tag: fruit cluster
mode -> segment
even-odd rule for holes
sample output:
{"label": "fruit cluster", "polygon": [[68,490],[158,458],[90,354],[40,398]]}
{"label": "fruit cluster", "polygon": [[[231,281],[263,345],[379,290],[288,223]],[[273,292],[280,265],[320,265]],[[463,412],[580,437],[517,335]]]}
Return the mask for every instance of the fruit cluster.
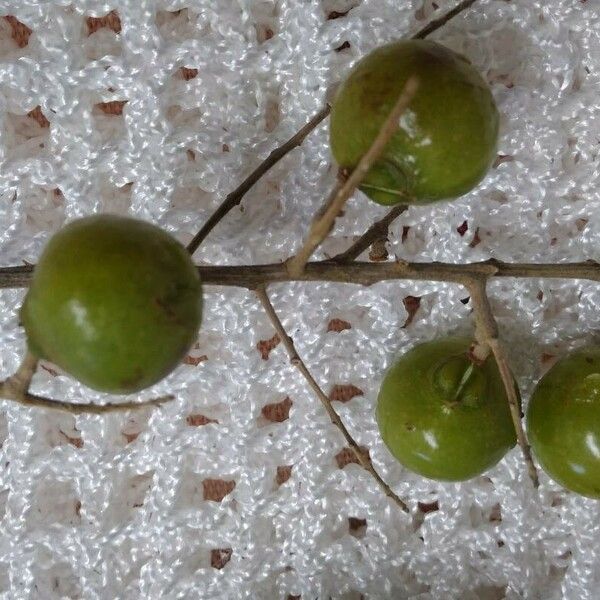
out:
{"label": "fruit cluster", "polygon": [[[201,283],[188,251],[169,235],[155,226],[132,219],[106,215],[74,221],[51,239],[37,266],[20,314],[32,354],[52,361],[89,387],[114,393],[127,393],[148,387],[172,371],[193,344],[201,320]],[[341,169],[351,172],[372,144],[407,81],[416,76],[419,86],[389,143],[360,185],[365,194],[380,204],[418,204],[455,198],[473,189],[485,175],[496,154],[499,115],[488,85],[465,58],[432,41],[412,40],[383,46],[359,62],[339,89],[331,110],[330,140],[332,152]],[[446,338],[419,345],[402,356],[385,377],[378,397],[377,418],[382,438],[396,458],[409,469],[424,476],[442,480],[464,480],[475,476],[496,464],[517,441],[506,392],[495,359],[474,357],[469,339]],[[562,485],[584,495],[600,498],[600,423],[596,418],[600,404],[600,349],[580,350],[554,366],[539,383],[528,406],[528,432],[535,454],[546,471]]]}
{"label": "fruit cluster", "polygon": [[[378,396],[377,419],[382,438],[396,459],[409,469],[423,476],[439,480],[454,481],[469,479],[494,466],[516,443],[515,431],[510,416],[506,394],[494,359],[490,356],[481,364],[470,352],[472,340],[450,337],[418,345],[402,356],[386,375]],[[600,425],[597,417],[600,404],[600,349],[590,348],[575,352],[555,364],[538,383],[530,400],[527,415],[529,439],[538,461],[549,475],[566,488],[589,497],[600,498]]]}

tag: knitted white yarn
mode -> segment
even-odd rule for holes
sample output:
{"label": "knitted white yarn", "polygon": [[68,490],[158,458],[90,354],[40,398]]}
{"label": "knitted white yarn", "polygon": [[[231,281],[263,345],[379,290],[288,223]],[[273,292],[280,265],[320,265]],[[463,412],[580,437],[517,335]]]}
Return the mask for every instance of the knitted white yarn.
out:
{"label": "knitted white yarn", "polygon": [[[143,397],[173,392],[178,399],[163,409],[140,414],[74,417],[3,404],[0,419],[0,593],[4,599],[195,599],[360,598],[593,600],[600,598],[600,513],[597,503],[566,492],[542,474],[541,501],[535,497],[517,448],[485,476],[462,484],[439,484],[410,474],[394,461],[378,437],[373,410],[385,368],[408,346],[446,333],[472,330],[471,310],[464,289],[444,284],[393,282],[366,288],[328,284],[273,285],[272,299],[307,363],[326,390],[351,383],[364,393],[336,407],[358,442],[369,447],[377,469],[413,510],[409,517],[388,501],[367,473],[354,464],[339,470],[334,457],[345,444],[278,345],[264,361],[255,347],[274,333],[252,294],[237,289],[207,288],[203,328],[192,357],[208,359],[185,365]],[[382,43],[409,34],[453,5],[450,1],[346,0],[0,0],[0,15],[13,15],[33,31],[22,49],[11,38],[13,22],[0,17],[0,265],[34,263],[49,235],[70,218],[102,211],[128,213],[160,224],[186,242],[236,183],[322,106],[326,95],[356,59]],[[482,0],[432,37],[467,55],[490,82],[502,115],[500,161],[477,190],[458,201],[409,209],[391,229],[389,252],[405,260],[473,261],[488,258],[550,261],[600,259],[600,208],[598,154],[600,147],[600,2],[596,0]],[[197,261],[234,264],[280,261],[296,250],[334,177],[325,124],[266,177],[218,227],[194,257]],[[490,285],[493,304],[525,397],[554,356],[593,340],[600,321],[598,286],[574,281],[503,280]],[[24,291],[0,292],[0,370],[3,377],[16,369],[25,344],[17,314]],[[386,211],[356,193],[321,252],[339,251]],[[42,368],[33,380],[36,393],[84,402],[107,400],[64,376]],[[204,499],[203,480],[235,481],[235,488],[219,502]],[[263,405],[291,399],[290,419],[274,424],[261,415]],[[121,32],[103,26],[90,36],[86,17],[104,15],[117,10]],[[403,297],[421,296],[421,307],[407,328]],[[345,319],[353,327],[340,333],[326,331],[331,318]],[[121,115],[107,115],[100,102],[126,101]],[[277,466],[293,465],[289,480],[277,485]],[[42,126],[26,113],[39,106],[50,126]],[[366,520],[366,527],[350,527],[349,517]],[[199,70],[186,81],[179,67]]]}

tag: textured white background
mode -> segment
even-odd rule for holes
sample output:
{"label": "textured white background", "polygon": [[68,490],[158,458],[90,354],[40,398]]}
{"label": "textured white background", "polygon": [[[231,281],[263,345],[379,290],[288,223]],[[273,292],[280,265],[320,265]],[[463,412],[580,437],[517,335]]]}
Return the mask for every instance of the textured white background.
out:
{"label": "textured white background", "polygon": [[[370,449],[377,468],[411,507],[412,515],[402,514],[355,464],[339,470],[334,459],[344,442],[287,361],[281,345],[262,361],[255,344],[274,333],[252,295],[243,291],[208,288],[203,328],[194,355],[209,357],[198,365],[184,365],[144,397],[173,391],[178,400],[156,413],[76,418],[3,404],[0,418],[0,588],[3,598],[191,598],[364,598],[585,600],[600,598],[600,512],[597,503],[565,492],[543,475],[539,498],[533,493],[517,449],[485,476],[457,486],[426,481],[399,468],[378,438],[373,413],[377,390],[386,368],[407,346],[450,332],[469,332],[472,326],[465,291],[451,285],[393,282],[367,288],[333,285],[277,285],[272,298],[304,357],[327,391],[335,384],[354,384],[365,393],[337,407],[353,434]],[[380,0],[160,0],[69,1],[0,0],[0,15],[13,14],[34,31],[22,50],[11,40],[9,22],[0,18],[0,264],[34,262],[49,235],[68,219],[100,211],[128,213],[159,223],[185,242],[236,183],[313,114],[352,62],[379,44],[415,31],[452,2]],[[488,258],[549,261],[599,259],[600,3],[596,0],[484,0],[433,36],[467,55],[489,80],[502,115],[499,153],[515,158],[493,169],[478,190],[456,202],[408,210],[391,229],[390,253],[404,259],[470,261]],[[333,178],[325,125],[280,164],[213,233],[195,257],[198,261],[235,264],[282,260],[295,250]],[[491,285],[494,306],[525,396],[553,357],[593,339],[600,320],[598,287],[589,283],[505,280]],[[5,376],[16,368],[25,343],[16,319],[23,291],[0,293],[0,372]],[[336,252],[386,211],[356,194],[323,251]],[[79,402],[107,399],[43,368],[34,380],[34,391]],[[205,477],[236,481],[235,489],[219,503],[203,500],[202,483]],[[119,35],[106,28],[88,36],[86,16],[100,16],[116,8],[123,27]],[[260,416],[263,405],[291,398],[290,419],[274,425]],[[408,328],[402,298],[422,296],[421,309]],[[95,105],[108,100],[127,100],[122,116],[107,116]],[[210,566],[211,549],[232,548],[231,560],[220,570]],[[327,323],[335,316],[351,322],[352,330],[327,334]],[[367,519],[365,536],[350,535],[348,517]],[[289,481],[278,487],[274,480],[278,465],[294,465]],[[43,128],[25,114],[39,104],[51,126]],[[192,427],[185,418],[202,413],[219,423]],[[177,75],[181,66],[199,69],[189,82]],[[417,504],[436,501],[440,509],[423,515]],[[351,8],[345,17],[327,20],[327,14]],[[466,220],[469,229],[462,237],[456,230]],[[470,247],[477,228],[481,243]]]}

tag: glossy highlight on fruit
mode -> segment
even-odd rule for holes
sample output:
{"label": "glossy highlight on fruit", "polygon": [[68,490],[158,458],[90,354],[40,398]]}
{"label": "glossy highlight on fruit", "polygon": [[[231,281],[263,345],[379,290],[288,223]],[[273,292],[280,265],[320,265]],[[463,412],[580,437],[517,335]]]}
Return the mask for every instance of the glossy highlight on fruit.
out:
{"label": "glossy highlight on fruit", "polygon": [[527,422],[529,440],[535,455],[544,470],[556,481],[568,489],[585,496],[600,498],[600,347],[591,347],[574,352],[556,363],[542,378],[536,386],[528,407]]}
{"label": "glossy highlight on fruit", "polygon": [[394,43],[378,48],[358,62],[339,89],[332,105],[330,129],[330,143],[333,155],[340,167],[352,170],[369,148],[398,98],[408,78],[416,74],[419,84],[418,91],[400,120],[400,127],[389,143],[383,155],[368,173],[360,189],[379,204],[414,203],[418,204],[458,197],[473,189],[484,177],[496,155],[499,118],[496,106],[488,85],[466,58],[435,42],[424,40],[409,40]]}
{"label": "glossy highlight on fruit", "polygon": [[201,285],[197,271],[184,247],[165,231],[149,223],[129,218],[110,215],[97,215],[72,222],[54,235],[43,251],[21,310],[21,316],[30,349],[33,353],[54,363],[90,388],[115,393],[128,393],[148,387],[170,373],[185,355],[196,338],[201,318]]}
{"label": "glossy highlight on fruit", "polygon": [[503,384],[495,361],[491,356],[481,365],[473,364],[468,354],[472,341],[467,338],[448,337],[418,345],[402,356],[386,375],[378,395],[377,420],[382,438],[395,458],[411,471],[432,479],[450,481],[464,480],[477,476],[496,464],[517,441]]}

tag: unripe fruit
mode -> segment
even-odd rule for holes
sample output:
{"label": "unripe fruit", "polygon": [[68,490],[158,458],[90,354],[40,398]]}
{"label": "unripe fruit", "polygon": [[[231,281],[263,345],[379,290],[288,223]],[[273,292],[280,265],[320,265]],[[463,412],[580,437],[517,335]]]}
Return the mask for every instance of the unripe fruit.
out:
{"label": "unripe fruit", "polygon": [[555,480],[566,488],[583,495],[600,499],[600,348],[593,347],[574,352],[555,364],[538,383],[529,404],[527,418],[529,440],[536,457],[545,471]]}
{"label": "unripe fruit", "polygon": [[464,57],[432,41],[411,40],[397,42],[378,48],[358,62],[339,89],[332,105],[330,132],[330,143],[333,154],[340,167],[352,170],[371,145],[409,78],[414,75],[418,78],[419,89],[400,120],[400,127],[389,142],[383,155],[367,174],[361,188],[370,198],[381,204],[412,203],[420,204],[438,200],[455,198],[468,192],[482,180],[496,155],[499,116],[495,103],[487,83]]}
{"label": "unripe fruit", "polygon": [[478,475],[495,465],[517,441],[504,388],[495,360],[491,356],[481,365],[474,364],[469,357],[471,339],[450,337],[418,345],[402,356],[386,375],[379,393],[377,409],[377,420],[382,438],[395,458],[408,469],[431,479],[453,481],[469,479]]}
{"label": "unripe fruit", "polygon": [[185,355],[196,337],[201,317],[201,285],[197,271],[184,247],[165,231],[151,224],[130,218],[107,215],[98,215],[74,221],[53,236],[46,247],[35,269],[30,287],[21,310],[21,319],[26,331],[30,350],[35,354],[56,364],[81,382],[95,389],[115,393],[128,393],[148,387],[170,373]]}

